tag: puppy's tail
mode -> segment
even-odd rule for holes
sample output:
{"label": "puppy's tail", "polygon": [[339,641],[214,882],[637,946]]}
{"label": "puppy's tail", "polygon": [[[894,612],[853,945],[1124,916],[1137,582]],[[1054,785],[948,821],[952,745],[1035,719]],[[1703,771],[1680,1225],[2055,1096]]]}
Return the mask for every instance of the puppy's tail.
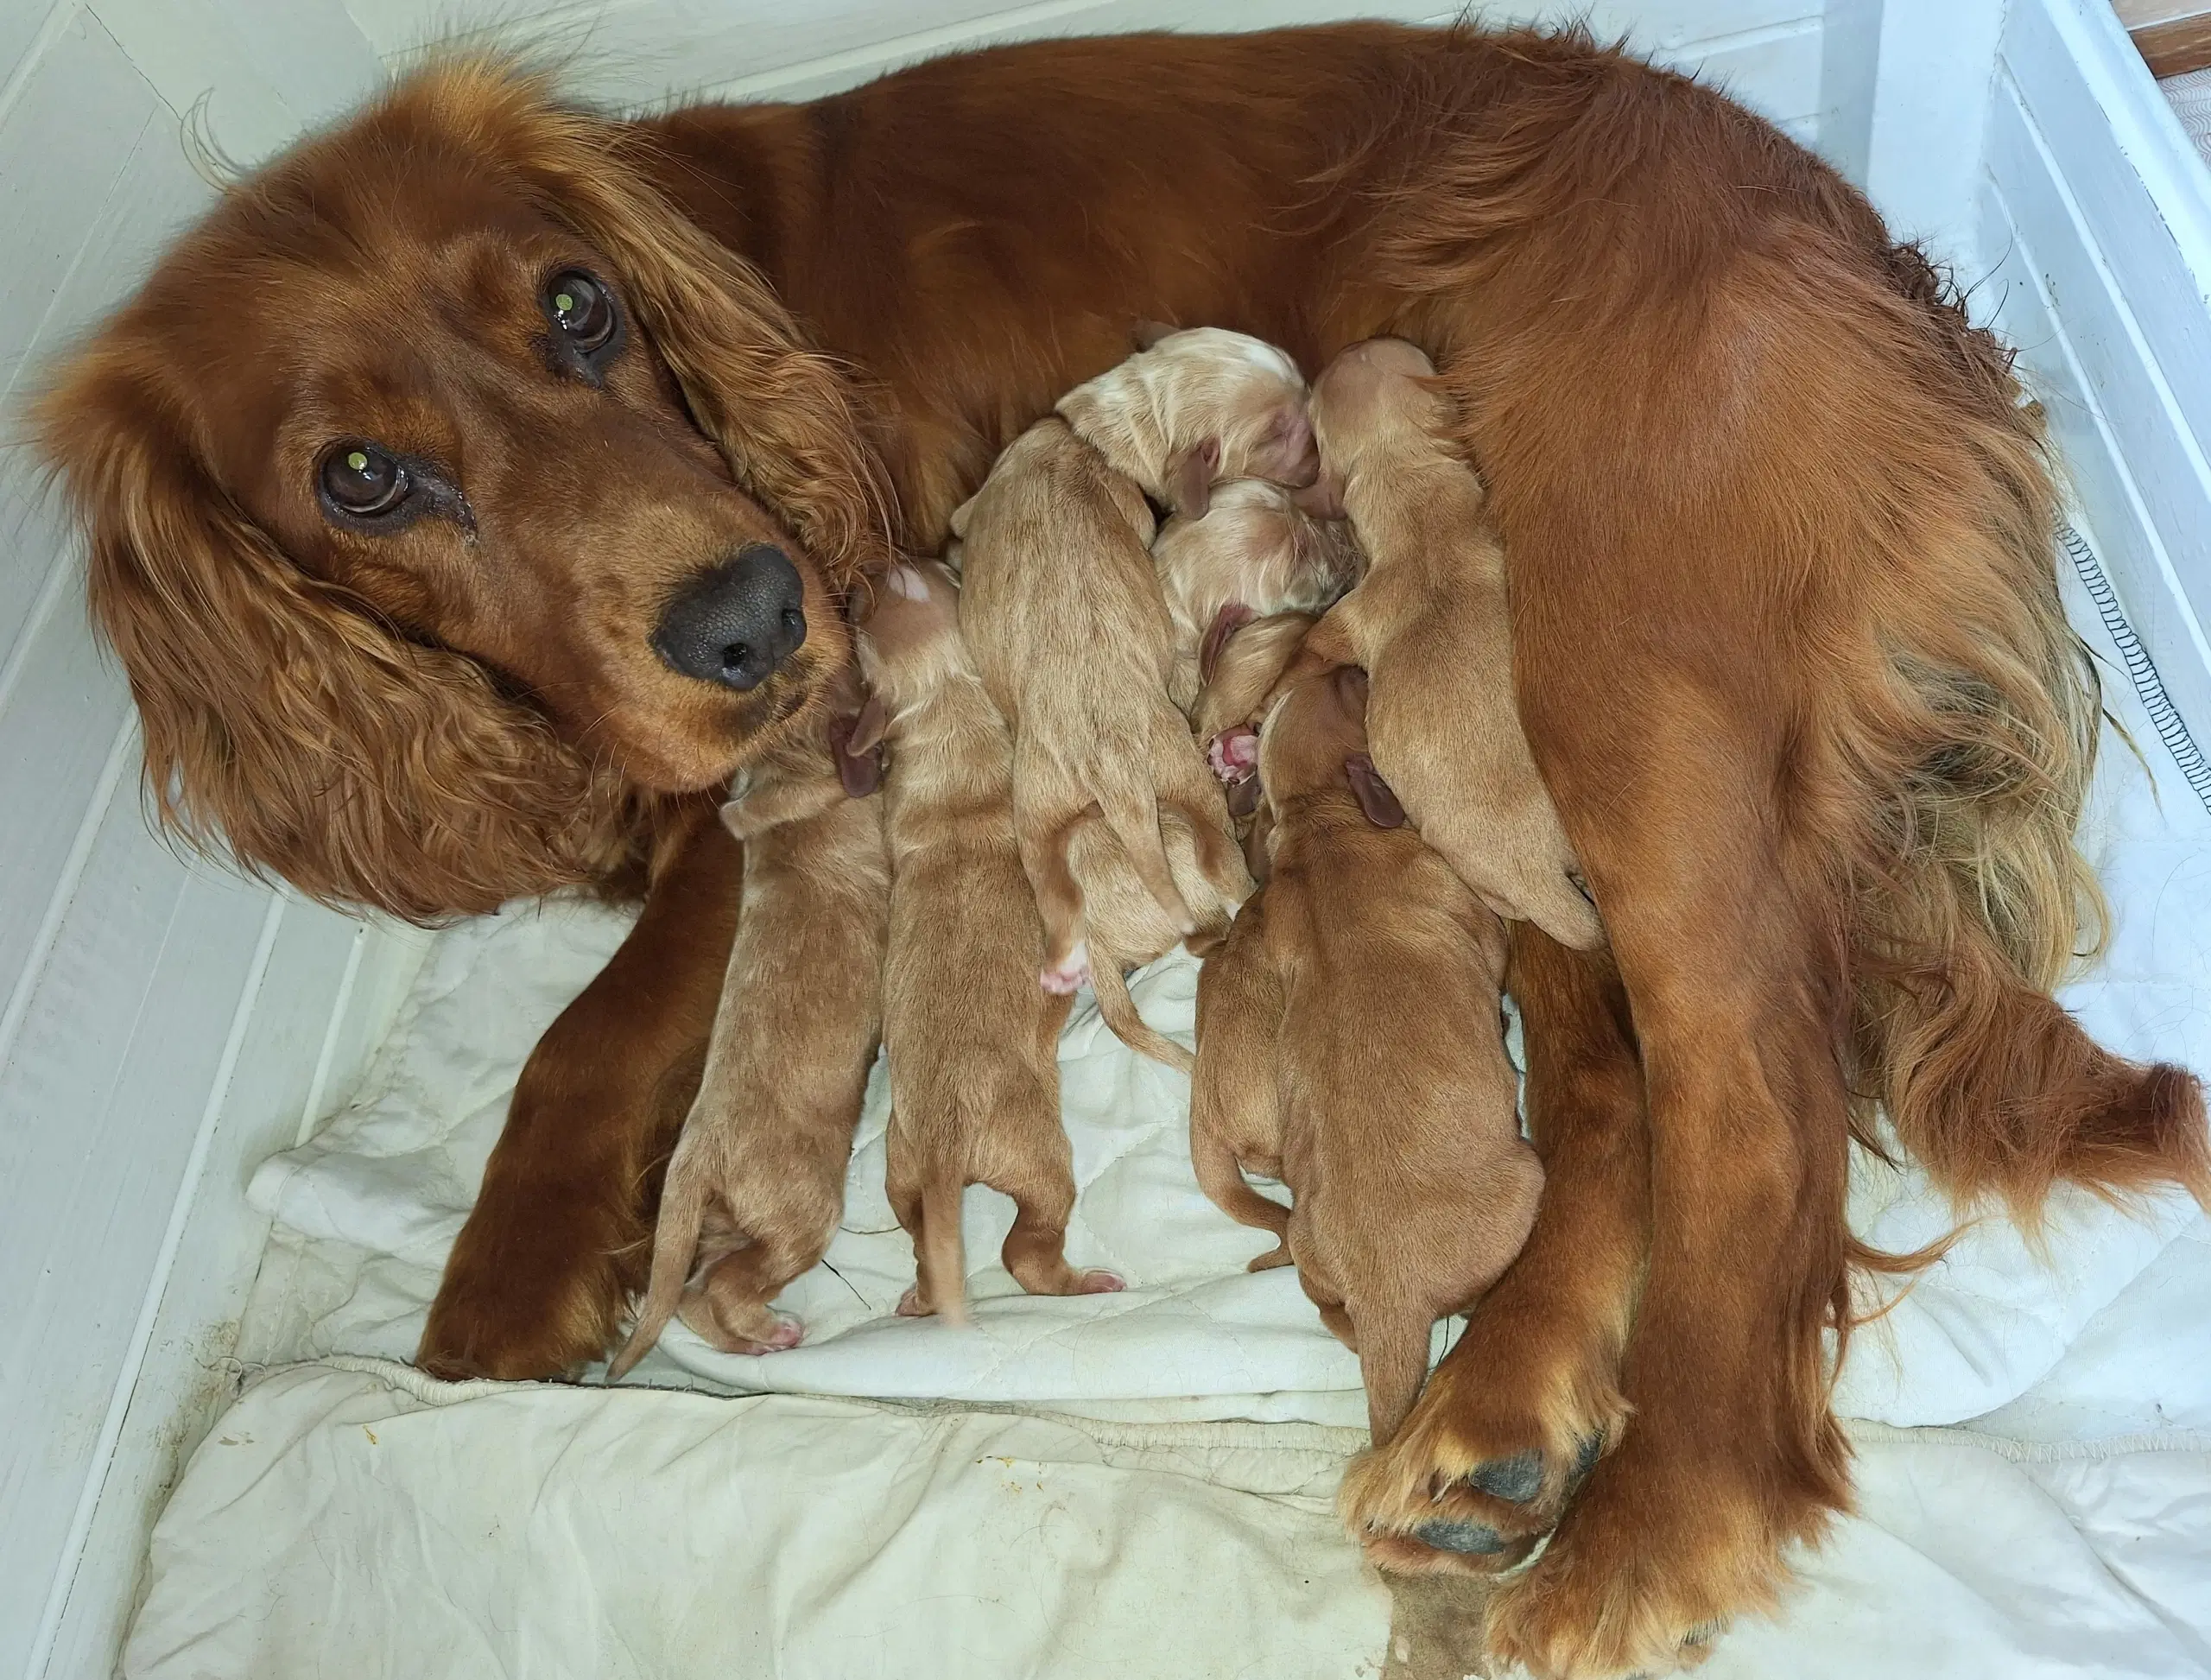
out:
{"label": "puppy's tail", "polygon": [[1144,1022],[1131,998],[1117,960],[1109,953],[1092,952],[1092,982],[1101,1017],[1113,1033],[1132,1049],[1188,1075],[1195,1070],[1193,1053]]}
{"label": "puppy's tail", "polygon": [[1289,1209],[1253,1189],[1244,1176],[1240,1166],[1215,1129],[1201,1119],[1202,1102],[1194,1095],[1191,1152],[1197,1181],[1207,1197],[1232,1219],[1243,1224],[1271,1232],[1277,1239],[1277,1247],[1251,1260],[1246,1270],[1256,1271],[1289,1264],[1291,1258],[1287,1242]]}
{"label": "puppy's tail", "polygon": [[1098,805],[1106,824],[1121,844],[1137,878],[1164,911],[1179,935],[1187,936],[1196,929],[1197,922],[1175,880],[1164,845],[1156,796],[1149,786],[1133,783],[1099,794]]}
{"label": "puppy's tail", "polygon": [[607,1381],[622,1379],[656,1344],[678,1305],[695,1254],[704,1220],[707,1188],[695,1155],[679,1144],[667,1171],[655,1236],[648,1286],[633,1332],[608,1366]]}
{"label": "puppy's tail", "polygon": [[962,1186],[951,1176],[935,1176],[926,1181],[921,1194],[921,1235],[916,1243],[917,1268],[925,1296],[934,1311],[947,1324],[964,1327],[970,1322],[965,1295],[965,1265],[961,1221]]}

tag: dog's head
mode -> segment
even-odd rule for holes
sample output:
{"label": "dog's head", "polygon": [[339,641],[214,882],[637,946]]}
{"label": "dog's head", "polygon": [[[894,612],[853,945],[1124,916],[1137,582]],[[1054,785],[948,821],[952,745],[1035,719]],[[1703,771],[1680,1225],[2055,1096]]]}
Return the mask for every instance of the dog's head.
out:
{"label": "dog's head", "polygon": [[420,74],[345,127],[307,143],[233,191],[67,367],[40,411],[41,436],[88,529],[92,611],[124,664],[143,718],[150,787],[172,823],[319,896],[421,917],[472,910],[599,872],[639,795],[709,787],[810,719],[850,651],[839,605],[846,586],[889,556],[889,500],[845,377],[814,348],[758,274],[675,212],[646,181],[636,131],[556,105],[543,84],[497,65],[451,64]]}

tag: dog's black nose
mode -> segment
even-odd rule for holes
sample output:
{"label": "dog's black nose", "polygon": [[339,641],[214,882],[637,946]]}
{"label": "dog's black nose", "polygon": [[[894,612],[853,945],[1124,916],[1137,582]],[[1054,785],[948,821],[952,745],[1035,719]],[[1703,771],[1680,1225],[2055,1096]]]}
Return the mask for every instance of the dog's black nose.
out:
{"label": "dog's black nose", "polygon": [[756,543],[690,580],[671,598],[650,640],[664,662],[681,674],[740,691],[751,689],[770,675],[803,643],[807,632],[801,580],[795,567],[780,548]]}

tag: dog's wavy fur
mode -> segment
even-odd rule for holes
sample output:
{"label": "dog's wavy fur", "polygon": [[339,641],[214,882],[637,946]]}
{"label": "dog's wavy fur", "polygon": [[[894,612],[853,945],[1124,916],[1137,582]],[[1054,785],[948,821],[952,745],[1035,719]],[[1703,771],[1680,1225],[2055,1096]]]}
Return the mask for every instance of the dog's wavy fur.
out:
{"label": "dog's wavy fur", "polygon": [[[38,407],[39,434],[90,536],[89,591],[93,617],[124,664],[144,726],[147,786],[163,822],[183,838],[339,906],[374,906],[420,922],[488,910],[511,897],[615,878],[651,832],[659,800],[557,732],[478,660],[405,634],[350,591],[303,573],[214,474],[205,442],[227,419],[197,396],[194,371],[171,351],[177,299],[204,299],[282,259],[288,219],[315,216],[314,194],[344,189],[312,149],[250,179],[165,260],[159,282],[107,325]],[[491,59],[442,62],[402,85],[363,123],[363,143],[396,148],[428,138],[466,149],[475,170],[501,176],[520,200],[576,232],[611,260],[630,303],[700,427],[724,450],[739,485],[774,509],[840,586],[885,562],[891,533],[891,498],[845,373],[812,344],[757,269],[675,211],[642,168],[650,145],[639,130],[558,105],[548,81]]]}
{"label": "dog's wavy fur", "polygon": [[[711,1021],[733,860],[686,795],[756,749],[669,679],[609,719],[562,714],[554,670],[519,682],[391,579],[330,577],[307,562],[314,522],[271,523],[266,465],[238,459],[235,429],[323,333],[323,226],[352,231],[346,263],[462,265],[469,243],[414,238],[450,204],[481,205],[485,239],[529,216],[591,244],[637,317],[669,394],[833,591],[878,567],[896,543],[932,548],[999,449],[1074,386],[1123,358],[1137,321],[1221,325],[1281,344],[1309,371],[1354,339],[1395,333],[1435,358],[1505,546],[1521,720],[1611,935],[1610,952],[1573,957],[1516,932],[1511,981],[1530,1028],[1530,1123],[1549,1178],[1536,1228],[1384,1453],[1360,1462],[1346,1504],[1377,1556],[1397,1567],[1481,1567],[1416,1535],[1439,1517],[1553,1538],[1491,1601],[1491,1651],[1549,1675],[1670,1666],[1730,1614],[1772,1600],[1788,1542],[1816,1537],[1849,1493],[1822,1335],[1847,1313],[1844,1168],[1872,1104],[1961,1205],[1992,1199],[2030,1223],[2059,1179],[2124,1199],[2169,1184],[2211,1194],[2199,1087],[2182,1071],[2129,1065],[2093,1045],[2048,993],[2100,920],[2072,836],[2090,765],[2098,701],[2056,593],[2051,463],[2004,355],[1838,174],[1720,94],[1567,35],[1344,26],[1247,35],[1037,42],[930,63],[808,106],[688,109],[627,124],[561,108],[540,82],[482,62],[438,67],[237,189],[65,372],[41,424],[92,536],[92,605],[139,698],[153,792],[173,823],[320,896],[434,918],[570,882],[625,884],[649,853],[655,885],[639,932],[535,1054],[424,1340],[441,1372],[548,1375],[597,1355],[613,1331],[643,1217],[633,1189],[674,1102],[656,1086]],[[538,593],[653,571],[643,539],[523,555]],[[193,338],[211,296],[264,312],[256,385]],[[1540,1451],[1543,1493],[1507,1505],[1462,1480],[1485,1461]],[[1569,1503],[1568,1470],[1587,1439],[1605,1451]]]}

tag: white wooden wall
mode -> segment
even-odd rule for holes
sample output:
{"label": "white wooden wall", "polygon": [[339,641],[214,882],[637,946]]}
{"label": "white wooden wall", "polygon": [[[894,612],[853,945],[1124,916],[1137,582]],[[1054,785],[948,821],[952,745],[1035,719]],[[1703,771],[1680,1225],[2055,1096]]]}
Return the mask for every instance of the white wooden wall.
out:
{"label": "white wooden wall", "polygon": [[[242,1195],[250,1168],[340,1102],[383,1030],[421,952],[411,935],[357,924],[173,856],[146,833],[137,789],[137,739],[122,680],[95,648],[82,611],[81,558],[19,447],[0,455],[0,1676],[94,1676],[108,1672],[143,1558],[143,1532],[179,1463],[229,1392],[235,1323],[266,1234]],[[162,241],[210,200],[179,139],[187,117],[221,155],[248,163],[358,99],[421,45],[489,26],[573,57],[573,80],[598,98],[638,104],[686,95],[799,97],[851,84],[915,57],[991,40],[1152,27],[1242,28],[1361,14],[1428,20],[1460,10],[1446,0],[0,0],[0,403],[35,383],[39,363],[129,288]],[[1512,0],[1473,8],[1486,20],[1583,17],[1596,29],[1720,83],[1840,161],[1908,225],[1971,250],[1998,0]]]}
{"label": "white wooden wall", "polygon": [[2101,559],[2173,701],[2200,741],[2211,735],[2211,179],[2106,0],[2013,0],[2004,24],[1989,119],[1980,222],[1989,310],[2020,352],[2049,411]]}
{"label": "white wooden wall", "polygon": [[38,363],[123,295],[166,238],[211,200],[180,145],[180,116],[205,95],[207,125],[240,157],[254,157],[374,86],[378,62],[337,0],[273,0],[250,16],[191,0],[0,1],[0,380],[11,446],[0,453],[0,1673],[88,1677],[107,1673],[143,1553],[143,1532],[180,1461],[227,1390],[231,1334],[266,1233],[244,1200],[249,1170],[349,1087],[388,1019],[419,946],[206,867],[187,867],[150,835],[141,815],[136,732],[121,675],[94,646],[83,605],[80,555],[22,445],[13,398],[36,384]]}

